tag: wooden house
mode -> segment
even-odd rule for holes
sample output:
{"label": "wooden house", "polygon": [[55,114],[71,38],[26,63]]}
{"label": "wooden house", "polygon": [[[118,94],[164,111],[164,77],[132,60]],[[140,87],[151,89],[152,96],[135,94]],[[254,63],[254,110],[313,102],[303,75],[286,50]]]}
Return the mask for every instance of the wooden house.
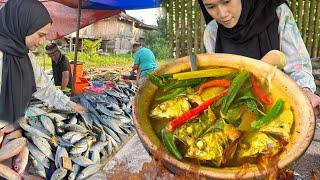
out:
{"label": "wooden house", "polygon": [[[155,26],[148,25],[140,21],[135,18],[128,15],[124,12],[121,13],[97,22],[86,27],[81,29],[79,34],[80,40],[80,45],[83,39],[92,39],[90,40],[102,39],[101,48],[100,46],[101,53],[106,54],[119,54],[130,53],[132,48],[132,44],[135,42],[144,42],[146,32],[149,31],[155,30]],[[75,38],[76,34],[73,33],[65,37],[67,41],[66,50],[70,50],[70,51],[74,50]]]}

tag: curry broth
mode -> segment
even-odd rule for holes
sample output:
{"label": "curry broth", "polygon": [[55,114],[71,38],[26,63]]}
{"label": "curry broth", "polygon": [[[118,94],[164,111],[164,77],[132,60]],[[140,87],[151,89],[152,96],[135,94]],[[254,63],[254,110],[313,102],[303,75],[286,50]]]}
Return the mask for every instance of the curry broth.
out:
{"label": "curry broth", "polygon": [[[229,115],[232,117],[237,117],[237,112],[241,113],[236,121],[223,120],[225,124],[224,126],[232,129],[235,128],[240,135],[236,140],[232,141],[227,138],[222,138],[227,143],[223,145],[223,153],[217,151],[216,155],[220,153],[220,160],[212,159],[206,160],[202,157],[198,158],[193,156],[185,157],[186,153],[193,147],[199,146],[201,139],[206,137],[210,140],[204,142],[207,146],[212,145],[210,149],[218,148],[219,144],[215,147],[211,142],[219,141],[218,130],[212,131],[195,138],[193,145],[189,145],[178,138],[175,141],[179,151],[183,154],[184,160],[192,162],[199,162],[204,165],[216,167],[236,167],[244,165],[246,163],[258,164],[262,156],[266,156],[272,154],[272,156],[278,156],[283,151],[283,147],[289,139],[284,140],[284,137],[281,136],[281,132],[274,132],[270,131],[271,127],[263,132],[260,132],[261,129],[257,130],[248,129],[251,125],[252,122],[262,118],[264,115],[261,114],[250,120],[247,120],[242,116],[246,113],[251,114],[255,113],[246,106],[246,102],[240,103],[235,101],[229,106],[228,115],[233,108],[236,109],[234,114]],[[255,101],[258,107],[265,115],[272,109],[278,99],[281,98],[285,100],[284,106],[281,112],[286,111],[291,111],[292,113],[291,107],[285,94],[273,91],[269,92],[267,86],[258,80],[260,87],[272,101],[272,104],[268,105],[263,105],[260,100]],[[157,136],[161,139],[161,129],[166,128],[167,124],[176,117],[166,118],[161,118],[150,115],[150,122]],[[223,119],[220,112],[224,97],[212,104],[210,108],[215,117],[215,122],[210,125],[206,128],[215,126],[219,120]],[[255,146],[249,143],[258,139],[262,139],[260,143],[261,146],[266,145],[277,146],[272,148],[265,148],[265,150],[261,152],[251,152],[251,156],[247,155],[245,149],[251,146]],[[165,88],[158,88],[157,92],[156,92],[150,109],[153,110],[165,101],[155,100],[166,95],[173,92],[163,90]],[[252,87],[249,78],[242,86],[234,99],[236,100],[248,98],[249,99],[251,97],[246,97],[246,91]],[[230,75],[217,78],[208,78],[200,84],[187,87],[192,90],[196,93],[200,85],[211,80],[228,79],[233,81],[237,74],[235,73]],[[179,127],[188,129],[187,125],[193,123],[196,128],[197,121],[202,122],[200,117],[206,117],[208,120],[208,110],[206,110],[198,117]],[[200,105],[192,102],[189,109],[192,109]],[[292,118],[292,123],[290,126],[289,134],[291,134],[292,127],[294,126]],[[245,107],[238,111],[236,106],[242,106]],[[179,128],[173,132],[177,135]],[[243,127],[247,127],[240,130],[239,126]],[[244,157],[240,158],[241,152]],[[201,153],[201,149],[196,151]],[[210,155],[210,150],[206,153]],[[172,79],[170,83],[175,82]],[[173,99],[167,101],[174,101],[174,97]],[[251,119],[250,115],[246,115]],[[180,97],[184,97],[182,94]],[[266,126],[271,123],[267,123]],[[277,128],[281,130],[281,127]]]}

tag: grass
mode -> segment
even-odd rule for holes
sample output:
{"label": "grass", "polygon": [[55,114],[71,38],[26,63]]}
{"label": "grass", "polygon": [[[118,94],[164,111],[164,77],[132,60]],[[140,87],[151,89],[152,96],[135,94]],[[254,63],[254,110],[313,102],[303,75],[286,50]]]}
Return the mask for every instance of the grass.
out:
{"label": "grass", "polygon": [[[97,55],[90,58],[85,54],[79,51],[78,56],[78,61],[84,62],[84,67],[87,68],[99,68],[111,66],[124,65],[133,65],[133,57],[129,54],[113,55],[109,55],[103,56]],[[39,66],[43,69],[50,69],[51,67],[51,59],[46,55],[38,55],[37,58]],[[74,52],[67,52],[69,53],[64,53],[70,61],[72,61],[74,56]],[[158,65],[162,65],[167,61],[165,60],[157,60]]]}

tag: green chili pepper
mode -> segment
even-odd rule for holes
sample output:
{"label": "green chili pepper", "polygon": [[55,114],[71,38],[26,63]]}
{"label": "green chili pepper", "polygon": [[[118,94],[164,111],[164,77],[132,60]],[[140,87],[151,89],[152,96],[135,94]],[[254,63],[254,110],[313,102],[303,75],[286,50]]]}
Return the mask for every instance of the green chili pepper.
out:
{"label": "green chili pepper", "polygon": [[265,116],[258,120],[257,120],[251,124],[251,127],[256,130],[267,124],[273,120],[281,114],[282,108],[284,104],[284,100],[280,99],[278,99],[274,106],[272,108]]}
{"label": "green chili pepper", "polygon": [[178,88],[184,87],[188,87],[197,85],[201,84],[207,80],[207,78],[203,78],[201,79],[191,79],[178,81],[174,84],[168,85],[165,89],[165,91],[167,91]]}
{"label": "green chili pepper", "polygon": [[181,160],[183,159],[181,158],[183,158],[181,154],[177,148],[174,141],[174,137],[172,132],[171,132],[165,128],[161,130],[162,138],[163,144],[164,142],[165,147],[176,159]]}
{"label": "green chili pepper", "polygon": [[165,79],[172,78],[173,78],[173,74],[164,74],[159,76],[163,77],[161,78],[167,78]]}
{"label": "green chili pepper", "polygon": [[241,87],[245,82],[248,78],[250,74],[246,71],[243,71],[239,73],[233,80],[230,87],[229,86],[229,91],[227,95],[225,97],[222,105],[221,110],[222,115],[227,113],[228,110],[232,102],[235,98],[238,92]]}
{"label": "green chili pepper", "polygon": [[163,81],[160,79],[162,78],[160,78],[156,75],[152,73],[149,73],[148,76],[149,80],[155,85],[158,87],[163,87],[164,85]]}
{"label": "green chili pepper", "polygon": [[166,101],[171,99],[179,95],[185,91],[185,88],[178,88],[176,89],[172,92],[172,93],[161,97],[156,99],[158,101]]}

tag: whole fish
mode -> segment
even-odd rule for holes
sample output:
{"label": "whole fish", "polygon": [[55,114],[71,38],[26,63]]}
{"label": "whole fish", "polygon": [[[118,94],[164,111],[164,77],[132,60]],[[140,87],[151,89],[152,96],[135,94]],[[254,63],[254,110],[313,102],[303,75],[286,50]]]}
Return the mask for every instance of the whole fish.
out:
{"label": "whole fish", "polygon": [[19,174],[23,173],[28,163],[29,150],[28,150],[27,146],[24,146],[24,147],[20,152],[19,154],[13,157],[12,162],[12,166],[15,171]]}
{"label": "whole fish", "polygon": [[46,176],[46,174],[44,166],[33,157],[34,156],[30,154],[30,156],[29,156],[31,160],[33,166],[35,170],[35,173],[40,176],[45,178]]}
{"label": "whole fish", "polygon": [[69,132],[63,135],[62,138],[65,142],[71,142],[69,143],[73,144],[77,142],[87,136],[88,135],[83,133],[77,132],[71,131],[73,132]]}
{"label": "whole fish", "polygon": [[111,117],[102,116],[102,119],[100,119],[101,123],[108,127],[114,131],[119,134],[124,134],[124,132],[120,129],[119,124],[118,124],[114,121],[113,121]]}
{"label": "whole fish", "polygon": [[7,166],[6,166],[2,164],[0,164],[0,177],[2,177],[9,180],[22,180],[22,179],[19,174]]}
{"label": "whole fish", "polygon": [[9,142],[3,146],[1,147],[0,152],[0,162],[2,162],[2,161],[10,158],[16,155],[25,147],[26,143],[26,138],[22,137],[15,139]]}
{"label": "whole fish", "polygon": [[119,137],[113,130],[106,126],[103,127],[107,134],[108,135],[110,136],[115,140],[120,143],[121,141]]}
{"label": "whole fish", "polygon": [[34,116],[36,117],[28,117],[27,120],[28,124],[33,127],[38,129],[42,129],[43,128],[42,124],[39,120],[38,116]]}
{"label": "whole fish", "polygon": [[[92,119],[94,124],[101,129],[103,128],[98,117],[94,114],[92,113],[86,113],[88,114],[88,118],[91,118]],[[99,116],[100,118],[101,120],[101,116]]]}
{"label": "whole fish", "polygon": [[54,161],[53,153],[52,153],[50,144],[49,143],[46,139],[39,137],[35,136],[31,136],[31,138],[33,142],[40,151],[46,156],[50,159]]}
{"label": "whole fish", "polygon": [[73,162],[83,167],[86,167],[93,164],[95,163],[91,160],[83,156],[72,156],[71,159]]}
{"label": "whole fish", "polygon": [[49,117],[45,116],[40,116],[40,120],[44,128],[49,131],[51,135],[55,135],[56,131],[55,132],[55,127],[52,121]]}
{"label": "whole fish", "polygon": [[77,179],[81,180],[86,178],[92,175],[100,170],[101,166],[101,164],[93,164],[95,165],[91,165],[85,168],[81,171],[77,177]]}
{"label": "whole fish", "polygon": [[51,180],[61,180],[66,176],[68,171],[66,169],[62,168],[59,168],[55,170],[50,179]]}
{"label": "whole fish", "polygon": [[29,149],[30,152],[37,161],[41,163],[44,167],[49,168],[50,164],[50,163],[46,156],[34,145],[28,141],[27,140],[27,145]]}
{"label": "whole fish", "polygon": [[50,119],[59,121],[63,121],[67,119],[67,116],[65,115],[54,113],[49,113],[45,115],[48,116]]}
{"label": "whole fish", "polygon": [[71,142],[65,141],[61,138],[59,136],[58,141],[59,146],[65,147],[68,148],[73,146],[73,144],[69,143]]}
{"label": "whole fish", "polygon": [[84,138],[78,142],[71,148],[70,153],[73,154],[80,154],[84,152],[89,148],[90,148],[92,144],[96,141],[96,138],[93,136],[89,136],[85,138]]}
{"label": "whole fish", "polygon": [[107,106],[107,107],[112,109],[114,111],[110,111],[113,112],[115,114],[124,114],[123,110],[116,104],[112,103]]}
{"label": "whole fish", "polygon": [[47,139],[50,140],[50,139],[49,135],[46,134],[42,132],[37,129],[36,129],[25,123],[21,122],[19,122],[20,127],[26,131],[36,136],[39,136]]}
{"label": "whole fish", "polygon": [[107,146],[108,142],[98,142],[96,143],[88,150],[93,151],[98,151],[99,152],[103,149],[104,149],[105,146]]}
{"label": "whole fish", "polygon": [[83,133],[87,133],[88,131],[89,130],[84,127],[77,124],[66,124],[62,127],[66,130],[69,131],[74,131]]}
{"label": "whole fish", "polygon": [[64,147],[58,146],[55,156],[55,164],[56,168],[58,168],[62,167],[62,157],[66,157],[68,158],[69,156],[67,151]]}
{"label": "whole fish", "polygon": [[70,139],[74,136],[81,135],[85,135],[82,133],[74,131],[69,131],[71,132],[68,132],[61,136],[64,141],[70,141]]}
{"label": "whole fish", "polygon": [[104,115],[112,117],[117,118],[117,117],[114,113],[109,110],[104,106],[100,104],[97,104],[97,110],[103,114],[106,114]]}
{"label": "whole fish", "polygon": [[73,168],[71,173],[69,174],[68,179],[69,180],[74,180],[78,174],[80,170],[80,166],[76,164],[73,164]]}
{"label": "whole fish", "polygon": [[117,98],[110,96],[106,96],[106,98],[108,101],[106,102],[110,102],[107,104],[118,104],[119,103]]}
{"label": "whole fish", "polygon": [[80,98],[80,103],[85,109],[89,110],[89,112],[93,113],[97,116],[99,116],[99,114],[95,109],[85,97],[84,96]]}
{"label": "whole fish", "polygon": [[113,90],[105,90],[105,92],[109,95],[117,98],[121,98],[120,94],[117,92]]}
{"label": "whole fish", "polygon": [[107,135],[109,141],[111,141],[112,146],[116,148],[114,149],[118,149],[119,147],[117,143],[111,136]]}
{"label": "whole fish", "polygon": [[131,123],[132,121],[132,119],[131,119],[126,116],[122,115],[118,115],[117,118],[118,120],[119,118],[122,123]]}
{"label": "whole fish", "polygon": [[48,113],[39,108],[32,106],[34,107],[29,107],[26,111],[25,115],[28,117],[31,117],[38,116]]}

